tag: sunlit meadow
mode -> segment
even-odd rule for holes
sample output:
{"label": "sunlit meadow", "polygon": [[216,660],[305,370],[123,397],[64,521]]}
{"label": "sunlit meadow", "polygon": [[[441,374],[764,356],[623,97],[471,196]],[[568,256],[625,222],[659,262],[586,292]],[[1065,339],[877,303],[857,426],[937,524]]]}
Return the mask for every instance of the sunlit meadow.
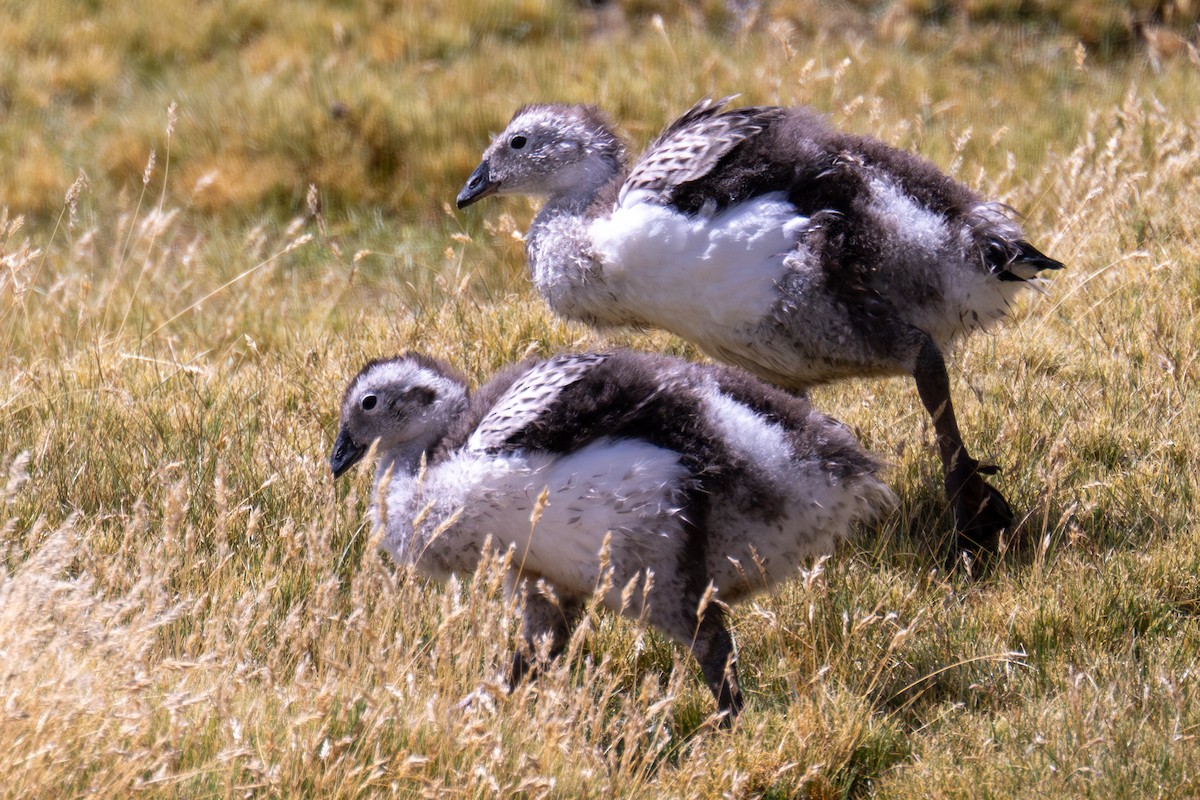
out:
{"label": "sunlit meadow", "polygon": [[[761,4],[638,0],[592,6],[559,0],[360,3],[3,1],[0,19],[0,797],[430,796],[435,797],[1191,797],[1200,794],[1200,526],[1196,509],[1200,454],[1200,84],[1193,3],[765,1]],[[811,104],[841,126],[914,150],[1025,216],[1032,242],[1067,265],[1000,330],[956,352],[951,371],[967,443],[1005,468],[998,481],[1022,519],[1011,549],[998,564],[946,567],[949,520],[926,418],[909,381],[859,381],[820,388],[813,399],[885,458],[900,507],[777,592],[733,612],[748,709],[733,732],[712,726],[713,702],[684,650],[635,624],[592,611],[559,666],[510,694],[500,680],[520,617],[503,596],[498,563],[448,586],[434,585],[384,559],[364,518],[371,495],[369,469],[332,484],[326,463],[344,383],[366,359],[414,347],[458,363],[475,382],[523,355],[619,344],[700,356],[666,334],[600,334],[554,319],[528,284],[520,237],[533,208],[514,199],[454,213],[451,200],[489,138],[524,101],[591,101],[607,109],[636,149],[698,97],[734,93],[749,103]]]}

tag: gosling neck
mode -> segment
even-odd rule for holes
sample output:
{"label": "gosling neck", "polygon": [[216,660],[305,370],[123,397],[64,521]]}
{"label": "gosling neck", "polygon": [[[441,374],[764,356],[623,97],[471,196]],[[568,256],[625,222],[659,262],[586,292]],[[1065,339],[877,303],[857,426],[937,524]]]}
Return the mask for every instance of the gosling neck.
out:
{"label": "gosling neck", "polygon": [[538,216],[543,218],[565,213],[583,215],[605,186],[625,171],[624,161],[619,152],[599,151],[590,155],[559,175],[555,186],[549,191],[547,200]]}

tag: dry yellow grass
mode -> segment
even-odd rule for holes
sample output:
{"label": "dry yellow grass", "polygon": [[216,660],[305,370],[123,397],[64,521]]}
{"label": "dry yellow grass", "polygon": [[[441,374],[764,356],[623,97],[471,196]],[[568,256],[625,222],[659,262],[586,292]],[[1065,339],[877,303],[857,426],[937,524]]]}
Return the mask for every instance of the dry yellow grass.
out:
{"label": "dry yellow grass", "polygon": [[[1200,530],[1195,509],[1200,461],[1200,233],[1200,121],[1194,105],[1200,74],[1184,57],[1152,71],[1140,55],[1105,62],[1060,28],[1041,35],[948,22],[875,33],[875,7],[775,5],[749,30],[728,30],[722,5],[650,18],[673,4],[640,4],[618,20],[547,2],[476,3],[456,16],[404,2],[389,10],[229,1],[200,7],[161,3],[83,15],[69,2],[3,7],[0,109],[0,405],[0,797],[452,796],[609,797],[1194,797],[1199,790]],[[1069,266],[1002,331],[956,354],[956,388],[968,441],[1006,468],[999,481],[1022,516],[1027,551],[974,582],[943,573],[939,543],[951,533],[918,400],[905,381],[848,383],[821,389],[814,398],[892,460],[898,512],[776,594],[735,612],[749,709],[734,732],[710,729],[711,701],[681,650],[634,625],[593,612],[565,663],[510,696],[497,683],[518,624],[493,567],[442,589],[380,557],[363,522],[371,488],[365,471],[335,489],[325,464],[343,382],[368,358],[415,346],[458,363],[477,381],[525,353],[617,343],[697,355],[677,339],[631,332],[606,337],[554,320],[527,284],[518,234],[531,210],[519,201],[458,217],[445,208],[488,138],[522,101],[552,98],[600,102],[638,145],[697,96],[736,91],[752,102],[809,102],[844,126],[920,151],[986,192],[1025,211],[1033,241]]]}

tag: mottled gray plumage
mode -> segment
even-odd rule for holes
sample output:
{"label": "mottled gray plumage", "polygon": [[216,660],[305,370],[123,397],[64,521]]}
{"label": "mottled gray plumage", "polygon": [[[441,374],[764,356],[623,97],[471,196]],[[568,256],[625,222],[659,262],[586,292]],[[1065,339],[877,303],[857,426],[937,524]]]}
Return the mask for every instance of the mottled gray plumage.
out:
{"label": "mottled gray plumage", "polygon": [[547,198],[526,237],[533,283],[557,314],[598,326],[627,325],[663,328],[691,341],[713,357],[743,367],[780,386],[796,391],[824,381],[856,376],[908,374],[914,377],[923,403],[935,423],[948,495],[953,499],[961,547],[991,546],[1014,518],[1004,498],[980,476],[990,471],[968,455],[955,420],[943,355],[956,341],[1005,317],[1015,296],[1044,270],[1063,266],[1032,247],[1002,205],[989,203],[924,160],[870,138],[837,131],[810,110],[767,107],[725,110],[724,103],[704,100],[673,123],[629,170],[621,146],[601,114],[589,106],[541,105],[522,108],[489,148],[457,200],[461,208],[489,194],[533,194]]}
{"label": "mottled gray plumage", "polygon": [[[620,351],[555,357],[508,369],[470,399],[463,381],[445,364],[414,354],[369,363],[349,384],[342,401],[340,430],[330,462],[335,477],[344,473],[378,440],[377,495],[385,502],[371,511],[385,531],[383,545],[400,561],[438,578],[475,569],[488,539],[501,549],[515,549],[509,589],[525,591],[525,628],[531,653],[536,639],[547,637],[552,652],[563,645],[586,599],[599,589],[604,606],[639,617],[691,648],[722,711],[735,715],[740,706],[733,646],[720,603],[701,603],[710,588],[723,604],[742,600],[795,574],[807,557],[827,552],[859,522],[871,519],[893,501],[878,475],[879,466],[840,424],[812,410],[809,403],[732,368],[703,366],[655,355]],[[623,588],[637,584],[648,605],[628,608]],[[549,604],[536,588],[539,578],[554,591],[559,605]],[[544,489],[548,499],[533,530],[530,516]],[[524,655],[513,660],[516,678],[527,668]],[[607,537],[608,573],[600,568]]]}
{"label": "mottled gray plumage", "polygon": [[762,131],[766,122],[782,114],[782,109],[769,107],[741,108],[723,114],[720,109],[733,98],[725,98],[718,101],[702,100],[668,127],[649,147],[622,184],[617,203],[623,202],[630,191],[651,190],[656,202],[669,203],[675,187],[703,177],[713,170],[721,159],[740,143]]}

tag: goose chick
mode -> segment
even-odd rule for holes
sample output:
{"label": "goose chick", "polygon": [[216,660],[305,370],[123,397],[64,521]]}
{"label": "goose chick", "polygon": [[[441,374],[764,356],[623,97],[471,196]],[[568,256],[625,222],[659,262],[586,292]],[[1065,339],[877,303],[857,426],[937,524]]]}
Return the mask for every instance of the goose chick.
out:
{"label": "goose chick", "polygon": [[1004,210],[943,174],[928,162],[870,138],[836,131],[811,111],[800,108],[754,107],[725,110],[726,101],[702,101],[667,127],[631,169],[626,168],[623,146],[599,110],[579,105],[523,106],[488,148],[456,200],[460,209],[492,194],[527,194],[547,197],[525,239],[534,284],[558,315],[598,326],[632,325],[665,329],[697,345],[713,358],[740,366],[781,387],[799,391],[818,383],[855,376],[911,375],[934,423],[947,493],[953,503],[960,548],[992,548],[1014,519],[1008,502],[980,476],[996,472],[969,456],[956,421],[943,355],[955,342],[1005,316],[1018,292],[1036,283],[1038,272],[1063,266],[1034,248]]}
{"label": "goose chick", "polygon": [[[827,553],[859,522],[874,518],[892,503],[892,494],[878,476],[879,467],[841,424],[814,411],[807,402],[730,367],[697,365],[662,356],[619,351],[528,361],[499,375],[471,397],[461,376],[443,363],[416,353],[368,363],[349,384],[341,406],[340,429],[329,464],[335,478],[345,473],[377,441],[376,493],[386,501],[371,512],[385,531],[383,545],[395,559],[437,579],[475,569],[488,538],[501,549],[514,549],[509,590],[524,592],[526,652],[544,637],[551,654],[562,649],[587,600],[601,586],[602,604],[616,612],[641,616],[664,634],[690,647],[721,710],[730,720],[741,708],[733,644],[721,605],[742,600],[795,574],[808,556]],[[625,587],[634,587],[648,599],[647,608],[630,609]],[[512,677],[518,680],[530,666],[525,654],[514,655]],[[531,531],[531,514],[544,489],[549,500]],[[535,588],[540,579],[554,591],[556,605]]]}

